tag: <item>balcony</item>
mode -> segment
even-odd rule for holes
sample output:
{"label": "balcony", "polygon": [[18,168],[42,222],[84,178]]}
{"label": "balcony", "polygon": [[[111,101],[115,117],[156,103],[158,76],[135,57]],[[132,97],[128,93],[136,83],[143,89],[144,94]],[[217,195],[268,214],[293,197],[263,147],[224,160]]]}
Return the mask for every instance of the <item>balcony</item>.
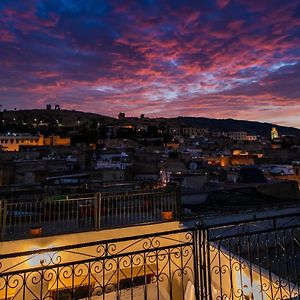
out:
{"label": "balcony", "polygon": [[3,241],[30,238],[40,236],[50,236],[69,233],[92,231],[107,228],[130,226],[137,224],[145,224],[177,219],[179,215],[179,206],[178,189],[173,188],[160,188],[149,190],[144,190],[115,193],[101,193],[81,195],[70,195],[58,200],[45,200],[37,202],[21,202],[9,203],[5,201],[0,201],[0,228]]}
{"label": "balcony", "polygon": [[[0,299],[96,299],[107,300],[116,299],[120,300],[131,299],[139,300],[150,299],[176,300],[237,299],[243,300],[258,299],[299,299],[300,287],[300,235],[299,214],[292,214],[279,217],[269,217],[248,221],[212,226],[199,225],[192,228],[180,229],[138,235],[136,230],[132,227],[131,235],[110,239],[100,238],[98,241],[37,249],[0,255]],[[115,237],[121,229],[110,229],[110,234]],[[169,223],[161,223],[160,228],[165,226]],[[150,232],[156,231],[152,226]],[[8,245],[14,242],[3,242]]]}

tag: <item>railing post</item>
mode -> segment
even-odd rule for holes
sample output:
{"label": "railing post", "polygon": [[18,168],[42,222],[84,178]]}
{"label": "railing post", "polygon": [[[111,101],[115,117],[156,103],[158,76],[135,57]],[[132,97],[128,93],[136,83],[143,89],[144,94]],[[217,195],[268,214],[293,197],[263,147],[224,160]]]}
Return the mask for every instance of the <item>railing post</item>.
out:
{"label": "railing post", "polygon": [[0,225],[1,237],[1,241],[3,241],[3,200],[0,200]]}
{"label": "railing post", "polygon": [[197,299],[204,300],[212,300],[211,284],[210,263],[210,254],[209,233],[209,229],[204,226],[200,223],[196,225],[197,229],[198,241],[197,245],[198,261],[198,270],[199,270],[197,274],[198,278],[198,287],[196,287],[195,285],[195,291],[198,288],[198,292],[199,298]]}
{"label": "railing post", "polygon": [[99,219],[98,210],[99,212],[98,203],[98,193],[95,193],[94,198],[94,222],[93,226],[94,224],[94,229],[97,230],[98,228],[98,217]]}
{"label": "railing post", "polygon": [[95,215],[95,230],[97,230],[101,229],[101,193],[99,192],[95,194],[95,207],[94,211]]}
{"label": "railing post", "polygon": [[7,206],[6,201],[2,199],[1,201],[0,199],[0,223],[1,237],[1,241],[4,241],[5,232],[6,228],[6,222]]}
{"label": "railing post", "polygon": [[201,290],[200,282],[201,284],[200,277],[200,273],[199,271],[200,263],[199,248],[200,250],[199,243],[199,231],[196,227],[193,231],[193,259],[194,275],[194,279],[195,295],[195,299],[198,300],[203,299],[201,298],[200,297],[200,288]]}
{"label": "railing post", "polygon": [[178,187],[175,187],[176,207],[176,219],[180,219],[181,217],[181,195],[180,186],[176,186]]}

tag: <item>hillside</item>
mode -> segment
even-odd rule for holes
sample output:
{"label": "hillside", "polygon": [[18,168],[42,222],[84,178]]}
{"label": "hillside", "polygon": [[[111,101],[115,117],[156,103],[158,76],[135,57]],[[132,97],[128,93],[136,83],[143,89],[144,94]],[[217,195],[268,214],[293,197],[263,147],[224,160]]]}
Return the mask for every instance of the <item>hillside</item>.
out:
{"label": "hillside", "polygon": [[79,111],[71,110],[55,110],[35,109],[30,110],[5,111],[3,111],[3,118],[7,120],[13,120],[14,118],[18,121],[22,121],[26,123],[31,123],[36,119],[43,122],[54,122],[57,120],[61,123],[67,125],[71,125],[76,124],[79,120],[81,123],[98,122],[102,124],[110,124],[114,123],[115,119],[110,117],[105,116],[93,113],[88,113]]}
{"label": "hillside", "polygon": [[142,123],[153,124],[165,123],[172,127],[185,126],[207,128],[214,131],[222,131],[226,132],[231,131],[246,131],[250,134],[256,134],[268,137],[271,130],[274,125],[278,130],[280,134],[289,135],[295,135],[300,136],[300,129],[290,127],[280,126],[275,124],[252,121],[228,119],[215,119],[199,117],[182,117],[182,116],[174,118],[154,118],[152,119],[146,118],[142,120],[138,118],[127,118],[121,122],[114,118],[94,113],[90,113],[72,110],[55,110],[34,109],[30,110],[6,111],[2,112],[2,118],[11,122],[15,119],[18,122],[32,123],[35,120],[45,122],[56,122],[57,119],[62,124],[71,126],[79,122],[82,123],[88,123],[95,122],[107,125],[113,125],[129,123],[135,124]]}
{"label": "hillside", "polygon": [[199,127],[208,128],[212,130],[219,131],[246,131],[251,134],[256,134],[264,136],[269,136],[271,129],[275,126],[278,130],[280,134],[289,135],[295,135],[300,136],[300,129],[295,128],[291,127],[280,126],[275,124],[258,122],[256,121],[236,120],[232,119],[214,119],[198,117],[177,117],[172,120],[177,120],[180,124],[193,127]]}

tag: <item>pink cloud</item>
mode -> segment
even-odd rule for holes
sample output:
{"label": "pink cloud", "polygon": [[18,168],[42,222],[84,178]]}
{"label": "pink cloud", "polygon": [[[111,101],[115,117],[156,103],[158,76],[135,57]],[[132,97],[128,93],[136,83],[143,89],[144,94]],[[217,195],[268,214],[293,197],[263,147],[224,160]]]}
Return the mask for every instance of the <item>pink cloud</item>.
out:
{"label": "pink cloud", "polygon": [[5,29],[1,29],[0,32],[0,40],[3,42],[11,42],[15,41],[15,38],[13,34],[9,31]]}
{"label": "pink cloud", "polygon": [[217,0],[217,6],[221,9],[222,9],[227,6],[230,2],[230,0]]}

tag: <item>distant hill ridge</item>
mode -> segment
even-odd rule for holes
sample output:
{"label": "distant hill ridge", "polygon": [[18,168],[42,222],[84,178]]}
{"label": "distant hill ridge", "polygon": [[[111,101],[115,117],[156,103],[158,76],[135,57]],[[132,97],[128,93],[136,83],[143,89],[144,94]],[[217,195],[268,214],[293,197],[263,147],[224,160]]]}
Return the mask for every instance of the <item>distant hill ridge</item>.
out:
{"label": "distant hill ridge", "polygon": [[66,124],[71,124],[79,122],[77,121],[84,122],[89,121],[93,121],[110,124],[114,122],[116,119],[106,116],[101,115],[96,113],[85,112],[72,110],[63,110],[65,109],[58,110],[50,109],[52,110],[42,109],[32,109],[28,110],[12,110],[3,112],[3,118],[10,118],[8,119],[16,118],[17,120],[21,120],[25,122],[30,122],[35,119],[42,120],[42,121],[57,120]]}
{"label": "distant hill ridge", "polygon": [[251,134],[264,135],[268,135],[273,127],[276,127],[280,134],[289,135],[295,135],[300,136],[300,129],[291,127],[282,126],[270,123],[264,123],[256,121],[239,120],[231,119],[215,119],[199,117],[176,117],[177,120],[184,125],[194,127],[199,127],[208,128],[214,131],[223,131],[227,132],[232,131],[245,131]]}
{"label": "distant hill ridge", "polygon": [[[269,123],[264,123],[256,121],[239,120],[231,119],[216,119],[200,117],[186,117],[180,116],[175,118],[145,118],[145,120],[151,120],[151,123],[157,123],[164,122],[172,126],[187,126],[192,127],[207,128],[213,131],[222,131],[226,132],[233,131],[245,131],[250,134],[254,134],[268,136],[273,126],[275,126],[278,130],[280,134],[289,135],[295,135],[300,136],[300,129],[292,127],[287,127]],[[22,119],[25,122],[29,122],[36,118],[40,120],[51,120],[58,119],[62,122],[68,124],[76,123],[79,119],[80,122],[93,121],[99,122],[110,125],[119,124],[119,120],[115,118],[94,113],[71,110],[58,110],[34,109],[29,110],[12,110],[3,112],[3,118],[15,118],[18,120]],[[128,118],[128,121],[133,122],[144,122],[143,120],[136,118]]]}

